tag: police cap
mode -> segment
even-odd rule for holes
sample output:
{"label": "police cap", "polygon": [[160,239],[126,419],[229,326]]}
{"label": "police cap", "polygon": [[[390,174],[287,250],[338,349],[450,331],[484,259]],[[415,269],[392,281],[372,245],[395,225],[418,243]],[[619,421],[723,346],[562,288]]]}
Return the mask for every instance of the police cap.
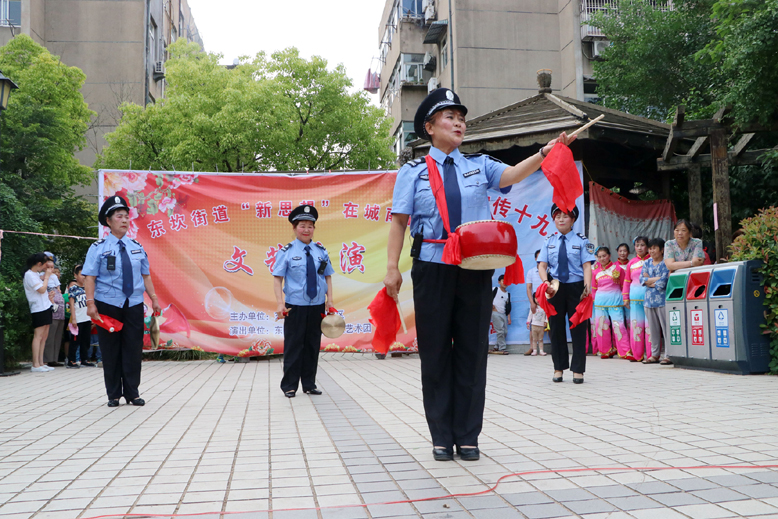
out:
{"label": "police cap", "polygon": [[422,102],[417,110],[414,120],[414,129],[418,137],[426,139],[430,138],[426,131],[425,126],[426,121],[435,113],[446,108],[459,108],[466,116],[468,109],[460,103],[459,96],[451,90],[444,88],[438,88],[429,94]]}
{"label": "police cap", "polygon": [[293,223],[301,221],[309,221],[316,222],[318,219],[318,213],[315,207],[308,205],[302,205],[292,210],[288,217],[289,221]]}
{"label": "police cap", "polygon": [[[577,220],[579,216],[579,210],[577,206],[569,213],[567,213],[573,220]],[[553,219],[555,215],[558,211],[563,211],[555,204],[553,204],[551,208],[551,215]]]}
{"label": "police cap", "polygon": [[112,196],[107,198],[100,209],[98,219],[101,225],[107,226],[107,218],[115,211],[119,209],[126,209],[129,213],[129,207],[125,199],[119,196]]}

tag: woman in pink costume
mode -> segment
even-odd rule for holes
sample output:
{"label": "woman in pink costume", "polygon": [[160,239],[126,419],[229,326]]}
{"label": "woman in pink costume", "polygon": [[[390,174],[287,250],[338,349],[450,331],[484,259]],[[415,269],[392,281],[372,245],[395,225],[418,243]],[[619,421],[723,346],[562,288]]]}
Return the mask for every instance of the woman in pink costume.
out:
{"label": "woman in pink costume", "polygon": [[[617,264],[611,262],[609,248],[602,246],[597,251],[598,262],[601,266],[593,276],[595,335],[601,358],[612,358],[617,352],[621,358],[627,357],[629,350],[629,338],[624,319],[624,305],[622,291],[625,275],[624,270]],[[615,347],[613,343],[613,337],[615,337]]]}
{"label": "woman in pink costume", "polygon": [[642,361],[647,347],[651,351],[650,344],[647,346],[647,337],[645,331],[645,313],[643,307],[643,302],[646,288],[640,282],[640,277],[644,260],[648,259],[648,237],[638,236],[634,242],[636,257],[630,260],[626,267],[625,279],[623,285],[623,297],[625,305],[629,305],[629,344],[630,348],[625,359],[635,362]]}

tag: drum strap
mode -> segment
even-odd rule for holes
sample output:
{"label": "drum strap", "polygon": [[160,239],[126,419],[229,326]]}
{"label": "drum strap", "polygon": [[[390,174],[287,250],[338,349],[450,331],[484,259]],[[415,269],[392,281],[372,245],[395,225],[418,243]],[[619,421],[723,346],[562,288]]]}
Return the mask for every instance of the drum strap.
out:
{"label": "drum strap", "polygon": [[442,259],[444,263],[455,265],[461,264],[461,257],[460,236],[455,232],[451,233],[448,208],[445,193],[445,189],[443,181],[438,169],[437,162],[428,154],[425,158],[428,168],[428,172],[430,184],[443,224],[445,230],[447,234],[447,240],[424,239],[424,242],[431,243],[445,243]]}

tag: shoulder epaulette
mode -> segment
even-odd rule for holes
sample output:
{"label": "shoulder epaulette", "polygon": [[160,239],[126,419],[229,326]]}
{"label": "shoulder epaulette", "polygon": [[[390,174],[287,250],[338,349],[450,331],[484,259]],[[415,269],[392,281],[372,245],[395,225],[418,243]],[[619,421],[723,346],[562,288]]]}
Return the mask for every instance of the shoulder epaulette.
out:
{"label": "shoulder epaulette", "polygon": [[504,162],[492,156],[487,154],[477,153],[474,153],[470,154],[463,154],[464,157],[468,159],[484,156],[499,163],[505,164],[504,163]]}
{"label": "shoulder epaulette", "polygon": [[405,166],[406,165],[413,167],[425,162],[425,158],[421,157],[420,157],[407,162],[406,162]]}
{"label": "shoulder epaulette", "polygon": [[141,247],[143,247],[142,244],[135,239],[131,239],[131,241]]}
{"label": "shoulder epaulette", "polygon": [[317,242],[315,242],[316,245],[323,250],[326,251],[326,249],[321,243]]}
{"label": "shoulder epaulette", "polygon": [[105,239],[100,239],[98,240],[91,245],[93,246],[98,245],[103,243],[104,241],[105,243]]}
{"label": "shoulder epaulette", "polygon": [[588,240],[588,239],[584,234],[580,233],[576,233],[576,235],[583,239]]}
{"label": "shoulder epaulette", "polygon": [[293,242],[289,242],[288,244],[281,248],[283,249],[280,250],[285,251],[286,251],[292,246]]}

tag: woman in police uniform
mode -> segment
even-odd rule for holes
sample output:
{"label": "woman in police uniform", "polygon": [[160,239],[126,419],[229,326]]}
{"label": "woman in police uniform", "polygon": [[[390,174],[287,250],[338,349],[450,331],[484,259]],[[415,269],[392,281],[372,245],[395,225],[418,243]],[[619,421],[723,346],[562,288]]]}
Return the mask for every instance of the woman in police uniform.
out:
{"label": "woman in police uniform", "polygon": [[277,319],[284,318],[284,373],[281,383],[281,389],[288,398],[295,397],[300,381],[305,394],[322,395],[315,383],[321,339],[321,321],[326,309],[334,307],[331,276],[334,272],[325,247],[312,241],[319,212],[311,205],[302,205],[293,210],[288,217],[293,227],[296,239],[278,251],[272,273],[274,277],[274,290],[277,302]]}
{"label": "woman in police uniform", "polygon": [[[388,266],[385,281],[389,297],[396,297],[403,283],[398,264],[403,245],[404,235],[410,217],[412,235],[415,239],[411,252],[414,260],[411,274],[422,377],[424,408],[432,438],[434,459],[441,461],[452,460],[455,445],[463,460],[479,460],[478,438],[483,424],[489,327],[492,306],[491,289],[492,271],[465,270],[442,262],[443,243],[422,242],[422,239],[442,239],[444,231],[442,222],[431,187],[426,162],[421,158],[404,165],[398,173],[394,190],[391,227],[388,242]],[[484,155],[463,155],[458,149],[465,135],[467,110],[453,91],[441,87],[428,95],[417,110],[414,122],[417,135],[430,140],[432,144],[429,155],[436,161],[443,180],[451,230],[463,223],[491,218],[486,189],[501,189],[505,192],[538,169],[544,157],[558,141],[567,144],[573,140],[563,134],[543,147],[540,152],[512,167]]]}
{"label": "woman in police uniform", "polygon": [[140,243],[125,236],[129,227],[129,208],[123,197],[113,196],[104,201],[99,213],[99,222],[110,229],[110,235],[90,246],[82,271],[86,277],[85,284],[87,315],[94,320],[99,320],[101,314],[115,319],[123,323],[121,331],[112,333],[98,326],[98,337],[102,354],[104,375],[109,407],[118,407],[120,397],[124,397],[128,404],[143,406],[145,402],[139,395],[142,354],[144,307],[144,291],[149,293],[155,315],[161,312],[150,274],[148,257]]}

